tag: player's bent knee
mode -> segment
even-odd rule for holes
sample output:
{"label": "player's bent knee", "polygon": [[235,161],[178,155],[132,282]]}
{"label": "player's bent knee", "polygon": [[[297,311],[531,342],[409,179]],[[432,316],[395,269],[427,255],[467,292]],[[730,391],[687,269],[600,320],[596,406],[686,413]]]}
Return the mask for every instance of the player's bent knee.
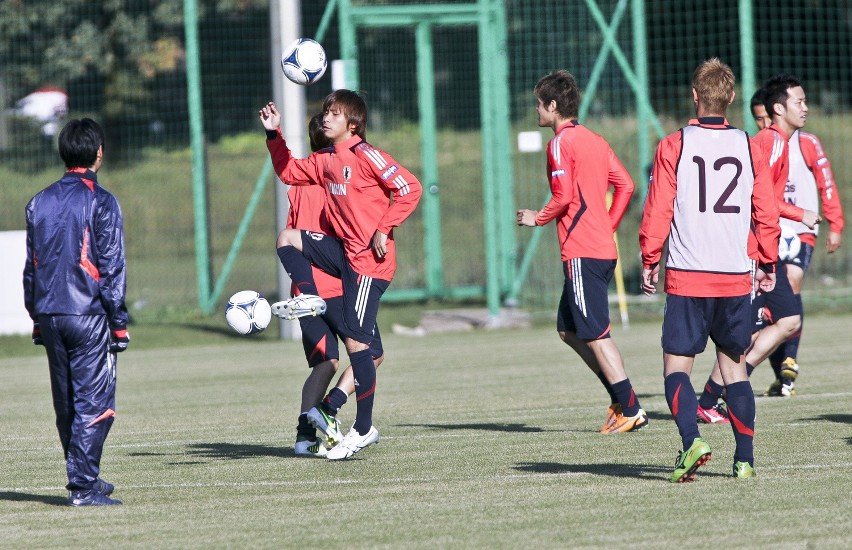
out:
{"label": "player's bent knee", "polygon": [[284,229],[279,233],[277,241],[277,247],[292,246],[301,250],[302,243],[301,238],[301,231],[297,229]]}
{"label": "player's bent knee", "polygon": [[793,334],[800,329],[801,325],[801,316],[797,315],[792,315],[778,320],[775,324],[784,332],[785,336],[789,336]]}

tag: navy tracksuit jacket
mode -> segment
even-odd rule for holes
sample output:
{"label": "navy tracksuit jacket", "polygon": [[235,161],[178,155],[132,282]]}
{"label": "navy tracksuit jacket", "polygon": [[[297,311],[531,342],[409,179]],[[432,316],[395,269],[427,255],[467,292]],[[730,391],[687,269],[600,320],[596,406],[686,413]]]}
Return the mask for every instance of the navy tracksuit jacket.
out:
{"label": "navy tracksuit jacket", "polygon": [[109,352],[110,330],[126,330],[128,317],[125,301],[126,283],[122,212],[115,197],[97,184],[97,174],[87,169],[71,169],[60,179],[33,197],[26,207],[27,235],[27,259],[23,275],[25,306],[34,322],[39,324],[49,363],[56,423],[66,460],[69,490],[87,490],[92,488],[99,474],[101,454],[115,414],[116,355]]}

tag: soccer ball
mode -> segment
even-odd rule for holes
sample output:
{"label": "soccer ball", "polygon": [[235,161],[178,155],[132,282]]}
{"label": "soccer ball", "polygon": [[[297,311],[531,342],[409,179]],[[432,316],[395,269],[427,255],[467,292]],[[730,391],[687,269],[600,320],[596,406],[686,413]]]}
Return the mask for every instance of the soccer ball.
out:
{"label": "soccer ball", "polygon": [[779,260],[790,260],[794,258],[799,254],[801,247],[801,241],[796,231],[788,226],[782,226],[781,234],[779,244]]}
{"label": "soccer ball", "polygon": [[270,322],[272,314],[270,305],[263,295],[251,290],[245,290],[236,293],[229,298],[225,313],[226,321],[233,330],[242,335],[251,335],[259,333],[265,329]]}
{"label": "soccer ball", "polygon": [[282,70],[289,80],[300,85],[310,85],[320,79],[326,70],[327,62],[326,54],[322,46],[312,39],[300,38],[291,43],[284,51],[281,61]]}

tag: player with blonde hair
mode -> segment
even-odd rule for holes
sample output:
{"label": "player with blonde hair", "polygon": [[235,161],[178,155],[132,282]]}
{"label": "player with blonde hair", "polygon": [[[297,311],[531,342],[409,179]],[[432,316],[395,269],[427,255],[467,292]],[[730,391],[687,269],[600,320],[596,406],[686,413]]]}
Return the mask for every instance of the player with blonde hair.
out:
{"label": "player with blonde hair", "polygon": [[728,66],[716,58],[702,62],[693,74],[692,94],[697,116],[686,126],[662,140],[657,149],[639,234],[643,262],[642,289],[648,295],[656,292],[663,248],[668,244],[665,278],[666,303],[662,333],[665,396],[683,442],[670,481],[687,482],[694,480],[696,470],[711,458],[711,447],[701,436],[696,419],[698,403],[690,378],[696,355],[704,351],[708,338],[712,339],[724,382],[735,443],[733,475],[738,478],[754,477],[754,397],[746,371],[744,354],[751,341],[751,305],[752,279],[749,239],[756,239],[760,286],[766,291],[773,289],[779,237],[778,209],[766,163],[746,133],[727,124],[726,113],[734,98],[734,74]]}

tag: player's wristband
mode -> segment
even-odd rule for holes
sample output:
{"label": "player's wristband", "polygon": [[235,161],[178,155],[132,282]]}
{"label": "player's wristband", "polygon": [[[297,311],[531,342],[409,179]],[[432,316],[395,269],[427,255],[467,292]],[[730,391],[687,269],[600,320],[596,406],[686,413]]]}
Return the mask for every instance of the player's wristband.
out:
{"label": "player's wristband", "polygon": [[768,274],[776,273],[775,272],[775,264],[773,263],[767,264],[763,263],[759,263],[759,268],[764,272]]}
{"label": "player's wristband", "polygon": [[273,140],[277,138],[278,134],[277,130],[266,130],[266,139],[269,140]]}

